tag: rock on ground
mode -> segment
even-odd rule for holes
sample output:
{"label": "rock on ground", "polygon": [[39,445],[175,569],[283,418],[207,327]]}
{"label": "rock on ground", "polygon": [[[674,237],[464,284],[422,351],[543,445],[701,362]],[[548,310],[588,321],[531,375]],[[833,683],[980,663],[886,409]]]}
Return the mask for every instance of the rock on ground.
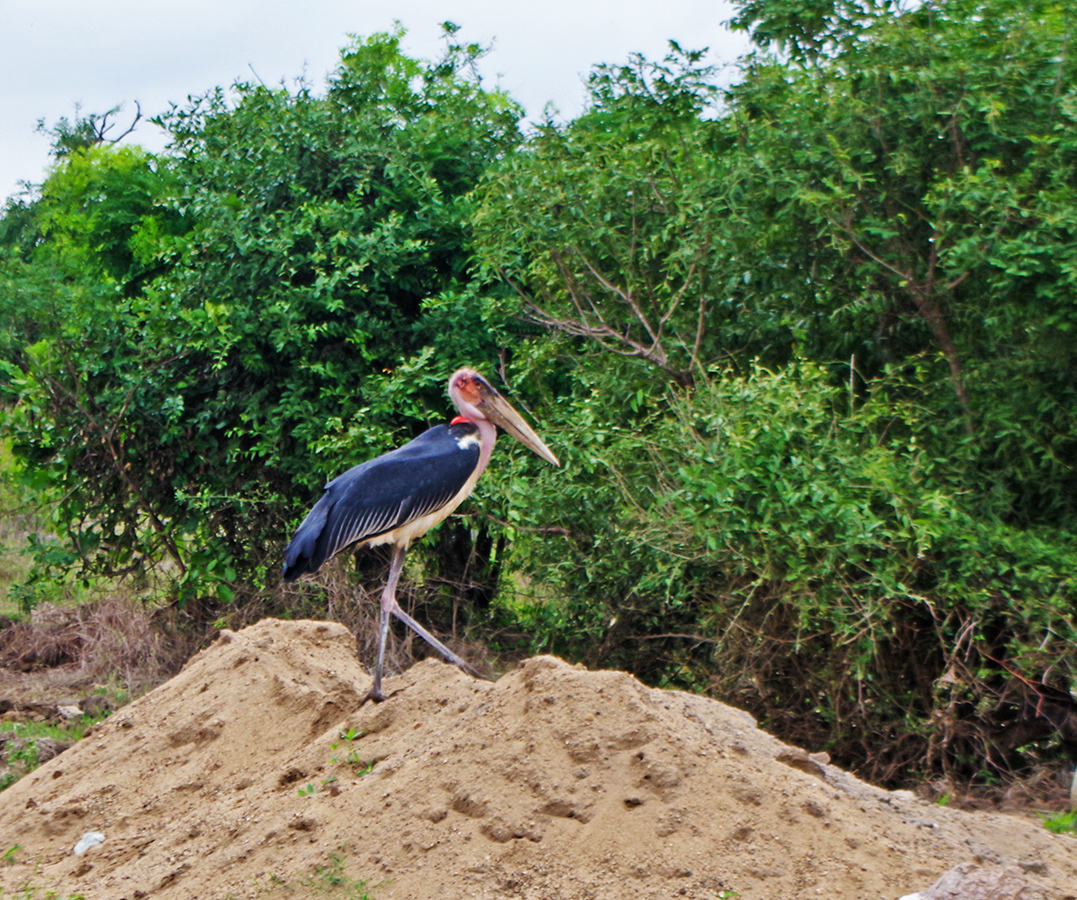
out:
{"label": "rock on ground", "polygon": [[[910,793],[879,790],[760,731],[747,714],[707,698],[648,688],[624,673],[586,670],[547,656],[532,659],[491,684],[431,659],[388,681],[389,700],[360,706],[371,681],[355,658],[352,635],[336,623],[265,621],[239,632],[226,631],[170,681],[123,709],[83,740],[0,795],[0,851],[18,845],[13,864],[0,866],[0,897],[24,889],[84,894],[87,900],[302,897],[335,879],[364,880],[373,900],[442,900],[446,897],[615,900],[711,899],[733,891],[746,900],[897,898],[927,887],[960,863],[1018,868],[1034,897],[1077,898],[1077,841],[1015,818],[947,809],[919,801]],[[106,839],[77,857],[71,850],[91,830]]]}
{"label": "rock on ground", "polygon": [[981,868],[974,864],[962,864],[947,872],[927,890],[908,895],[900,900],[1036,900],[1045,896],[1043,892],[1029,886],[1026,875],[1019,866]]}

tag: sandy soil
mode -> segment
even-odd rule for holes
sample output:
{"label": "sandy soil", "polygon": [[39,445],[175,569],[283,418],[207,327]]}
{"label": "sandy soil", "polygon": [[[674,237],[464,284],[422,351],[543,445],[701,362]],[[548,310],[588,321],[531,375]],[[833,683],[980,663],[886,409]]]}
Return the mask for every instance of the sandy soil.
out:
{"label": "sandy soil", "polygon": [[[348,885],[361,878],[373,900],[444,900],[450,898],[601,900],[741,897],[750,900],[896,898],[925,888],[956,864],[1017,865],[1027,883],[1020,900],[1077,898],[1077,840],[1012,817],[940,808],[906,793],[879,790],[758,730],[749,715],[709,699],[648,688],[624,673],[587,671],[550,657],[535,657],[494,683],[475,680],[431,659],[386,682],[392,696],[382,704],[359,705],[369,686],[349,632],[335,623],[265,621],[240,632],[226,632],[173,679],[111,717],[92,734],[0,795],[0,851],[18,844],[13,864],[0,865],[0,897],[32,887],[35,895],[82,893],[88,900],[361,896]],[[104,834],[104,842],[79,856],[71,850],[91,830]]]}

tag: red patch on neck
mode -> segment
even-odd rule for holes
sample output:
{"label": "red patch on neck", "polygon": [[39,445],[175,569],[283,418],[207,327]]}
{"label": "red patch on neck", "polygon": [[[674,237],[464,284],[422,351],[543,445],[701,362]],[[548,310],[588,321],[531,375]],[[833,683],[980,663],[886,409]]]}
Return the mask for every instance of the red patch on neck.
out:
{"label": "red patch on neck", "polygon": [[470,421],[466,416],[458,415],[451,420],[450,425],[455,425],[462,424],[470,422]]}

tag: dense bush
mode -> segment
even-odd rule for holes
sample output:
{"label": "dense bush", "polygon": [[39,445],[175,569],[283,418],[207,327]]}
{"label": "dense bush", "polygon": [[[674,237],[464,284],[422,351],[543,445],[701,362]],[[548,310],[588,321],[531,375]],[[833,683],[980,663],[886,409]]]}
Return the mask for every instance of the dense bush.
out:
{"label": "dense bush", "polygon": [[502,344],[496,312],[479,310],[467,271],[468,193],[489,163],[517,143],[519,108],[502,95],[484,91],[468,73],[477,48],[451,46],[440,63],[422,64],[401,55],[396,34],[375,36],[347,47],[324,95],[244,84],[210,94],[159,118],[174,138],[170,154],[157,160],[120,148],[93,146],[60,159],[24,227],[42,232],[29,249],[10,239],[6,325],[10,334],[27,311],[27,295],[52,315],[9,361],[10,386],[20,402],[7,421],[18,451],[58,494],[56,522],[87,571],[124,572],[168,559],[181,584],[181,595],[231,601],[236,586],[264,584],[286,532],[332,474],[390,446],[445,415],[444,383],[455,365],[494,360]]}
{"label": "dense bush", "polygon": [[1072,288],[1077,176],[1073,122],[1077,69],[1067,51],[1068,27],[1056,4],[953,0],[895,16],[868,5],[815,3],[819,41],[782,16],[794,7],[780,2],[745,4],[741,24],[765,23],[773,42],[795,43],[792,59],[752,56],[716,110],[711,75],[690,52],[596,72],[592,108],[566,127],[548,126],[486,181],[477,232],[483,259],[518,288],[522,313],[560,335],[519,365],[529,379],[557,386],[553,428],[567,440],[565,473],[544,473],[513,548],[535,594],[518,600],[544,645],[675,685],[711,688],[751,708],[785,736],[828,748],[877,777],[892,778],[919,762],[957,778],[992,778],[1063,752],[1077,758],[1073,686],[1075,400]]}
{"label": "dense bush", "polygon": [[[852,412],[846,389],[834,386],[823,368],[802,361],[773,373],[759,368],[742,377],[727,374],[698,383],[693,393],[645,398],[654,411],[619,426],[608,422],[603,386],[576,404],[562,434],[566,472],[535,478],[515,538],[513,559],[560,601],[517,600],[542,648],[634,672],[654,683],[711,691],[752,711],[785,737],[830,750],[875,778],[891,779],[912,768],[942,766],[955,778],[997,777],[1022,763],[1020,750],[1040,739],[1058,750],[1066,686],[1072,683],[1077,589],[1070,573],[1077,556],[1072,535],[1056,529],[1022,529],[978,514],[976,498],[960,490],[953,466],[974,443],[959,425],[954,430],[954,456],[939,460],[916,436],[921,409],[904,398],[913,386],[880,382]],[[1047,714],[1013,727],[1020,710],[1038,699],[1011,671],[1044,681]],[[1067,747],[1077,735],[1062,731]]]}

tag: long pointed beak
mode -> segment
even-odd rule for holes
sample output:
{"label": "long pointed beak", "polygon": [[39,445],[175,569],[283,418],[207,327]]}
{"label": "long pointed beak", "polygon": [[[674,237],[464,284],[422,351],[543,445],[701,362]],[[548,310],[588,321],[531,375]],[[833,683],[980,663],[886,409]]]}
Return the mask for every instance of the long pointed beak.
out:
{"label": "long pointed beak", "polygon": [[490,421],[510,434],[538,455],[556,466],[560,465],[559,460],[510,404],[491,386],[485,385],[482,391],[481,411]]}

